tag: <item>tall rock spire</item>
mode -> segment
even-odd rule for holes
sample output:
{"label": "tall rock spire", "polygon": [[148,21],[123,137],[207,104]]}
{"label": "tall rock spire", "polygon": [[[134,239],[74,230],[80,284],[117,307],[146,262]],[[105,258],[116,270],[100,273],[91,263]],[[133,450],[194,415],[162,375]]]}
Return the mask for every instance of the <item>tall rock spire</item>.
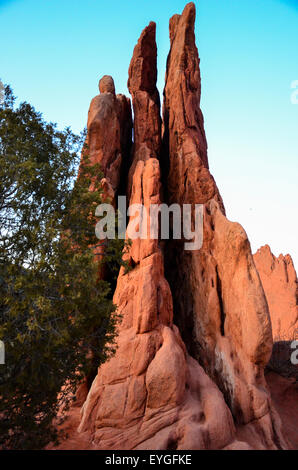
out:
{"label": "tall rock spire", "polygon": [[[185,251],[183,239],[161,242],[147,235],[147,239],[134,239],[126,256],[132,269],[127,273],[121,268],[114,297],[121,320],[118,326],[116,355],[100,367],[83,406],[79,431],[92,449],[267,449],[286,448],[279,418],[272,405],[264,377],[264,368],[270,357],[272,346],[272,332],[267,303],[245,231],[240,225],[227,220],[220,194],[208,167],[207,146],[200,103],[201,85],[199,61],[194,32],[195,6],[190,2],[181,15],[175,15],[170,22],[171,49],[168,58],[163,113],[163,126],[161,126],[159,97],[156,85],[156,59],[155,24],[151,23],[145,28],[135,48],[129,70],[128,86],[131,93],[134,112],[134,142],[126,191],[131,204],[141,204],[148,210],[151,204],[159,204],[164,193],[166,202],[180,204],[204,204],[203,247],[196,251]],[[114,191],[122,177],[117,160],[125,133],[118,120],[112,81],[106,76],[100,86],[101,94],[91,105],[88,124],[91,157],[102,162],[106,177]],[[134,219],[130,216],[126,237]],[[123,99],[122,115],[128,100]]]}
{"label": "tall rock spire", "polygon": [[202,113],[200,109],[201,86],[198,54],[194,36],[195,6],[191,2],[185,8],[181,16],[175,15],[170,21],[170,31],[171,47],[167,63],[166,81],[164,93],[164,148],[168,149],[169,169],[167,180],[167,191],[170,202],[181,204],[204,204],[204,240],[202,249],[197,251],[185,251],[182,242],[171,241],[168,245],[166,253],[166,275],[170,283],[174,304],[174,321],[178,326],[190,353],[198,359],[212,379],[216,382],[232,412],[236,423],[243,425],[257,420],[262,431],[260,437],[266,446],[271,448],[285,446],[280,430],[280,424],[272,407],[264,376],[264,368],[269,360],[272,348],[272,334],[268,308],[263,289],[253,259],[246,233],[239,224],[229,222],[225,216],[221,197],[208,168],[207,149]]}
{"label": "tall rock spire", "polygon": [[109,187],[110,193],[117,192],[119,185],[121,168],[130,151],[132,122],[130,100],[123,95],[115,95],[115,88],[113,78],[110,76],[104,75],[99,82],[99,88],[100,94],[94,97],[91,102],[88,114],[86,146],[84,150],[88,155],[92,164],[98,163],[101,167],[106,183]]}
{"label": "tall rock spire", "polygon": [[[174,449],[223,448],[235,440],[235,429],[231,414],[220,392],[196,361],[189,356],[177,328],[173,323],[173,308],[171,291],[164,275],[164,263],[159,241],[149,237],[145,240],[134,239],[126,257],[133,269],[127,274],[122,268],[118,278],[114,299],[122,318],[118,331],[116,355],[100,368],[82,410],[82,419],[78,431],[86,433],[91,430],[93,447],[100,449]],[[135,142],[131,170],[130,204],[143,204],[148,211],[150,204],[161,204],[160,166],[157,157],[160,150],[160,126],[158,98],[156,87],[156,58],[155,25],[151,23],[143,32],[135,49],[129,71],[129,87],[132,95],[135,112]]]}
{"label": "tall rock spire", "polygon": [[[100,93],[93,98],[90,105],[88,113],[87,130],[87,135],[84,147],[82,152],[81,165],[85,163],[83,158],[87,156],[91,164],[99,164],[103,177],[101,181],[101,185],[103,192],[103,198],[110,201],[116,206],[116,196],[119,192],[120,186],[120,174],[123,180],[126,179],[124,174],[128,164],[132,141],[132,117],[130,99],[121,94],[116,95],[114,81],[111,76],[105,75],[100,79],[98,87]],[[105,277],[105,269],[101,262],[104,249],[104,243],[96,248],[95,254],[96,258],[99,262],[99,278]]]}
{"label": "tall rock spire", "polygon": [[214,180],[208,171],[207,143],[204,128],[203,116],[200,108],[201,88],[201,82],[198,53],[195,41],[194,27],[195,19],[195,5],[191,3],[185,7],[182,15],[174,15],[170,21],[170,35],[171,47],[167,62],[166,79],[164,94],[163,116],[164,120],[164,142],[169,161],[168,193],[170,201],[205,203],[215,196],[223,209],[223,205]]}
{"label": "tall rock spire", "polygon": [[136,165],[139,160],[145,161],[149,158],[159,158],[161,147],[161,131],[160,100],[159,93],[156,86],[157,74],[157,48],[155,39],[156,29],[155,22],[151,22],[143,31],[134,50],[132,59],[129,68],[128,88],[132,96],[132,101],[134,113],[134,143],[133,160],[129,175],[128,193],[130,194],[133,173]]}

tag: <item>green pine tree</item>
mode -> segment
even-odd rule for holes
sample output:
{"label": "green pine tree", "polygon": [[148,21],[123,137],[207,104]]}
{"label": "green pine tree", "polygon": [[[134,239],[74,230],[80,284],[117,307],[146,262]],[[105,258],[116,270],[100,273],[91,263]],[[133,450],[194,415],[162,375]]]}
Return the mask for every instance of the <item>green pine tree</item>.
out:
{"label": "green pine tree", "polygon": [[[99,166],[90,164],[87,155],[84,159],[80,176],[76,177],[84,136],[75,136],[68,127],[61,133],[54,124],[45,122],[41,115],[29,103],[22,103],[17,108],[10,86],[5,86],[5,99],[0,105],[0,338],[5,344],[6,360],[4,365],[0,365],[0,449],[40,449],[50,442],[58,442],[59,436],[53,422],[62,403],[66,404],[83,378],[93,373],[93,368],[104,362],[114,351],[115,324],[117,320],[110,282],[98,278],[98,265],[94,261],[94,248],[100,243],[95,234],[95,209],[102,200],[100,181],[102,177]],[[121,263],[122,241],[116,240],[108,242],[102,262],[109,266],[109,272],[117,272]],[[88,190],[92,182],[93,191]]]}

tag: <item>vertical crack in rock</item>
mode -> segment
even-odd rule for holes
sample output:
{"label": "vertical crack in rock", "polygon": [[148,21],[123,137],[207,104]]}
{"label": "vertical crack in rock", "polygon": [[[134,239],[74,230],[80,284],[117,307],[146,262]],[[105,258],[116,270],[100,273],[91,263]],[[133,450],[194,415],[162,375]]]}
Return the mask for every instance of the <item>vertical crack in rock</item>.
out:
{"label": "vertical crack in rock", "polygon": [[225,336],[225,323],[226,315],[224,309],[222,294],[222,290],[221,281],[219,276],[217,266],[216,269],[216,277],[217,293],[219,302],[220,310],[220,327],[221,335],[224,336]]}

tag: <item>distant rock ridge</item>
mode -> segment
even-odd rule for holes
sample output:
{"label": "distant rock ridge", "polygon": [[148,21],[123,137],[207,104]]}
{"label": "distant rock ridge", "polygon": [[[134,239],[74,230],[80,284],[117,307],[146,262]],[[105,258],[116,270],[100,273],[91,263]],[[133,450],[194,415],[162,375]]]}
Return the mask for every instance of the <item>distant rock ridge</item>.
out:
{"label": "distant rock ridge", "polygon": [[298,283],[297,276],[292,258],[289,254],[285,255],[280,254],[278,258],[273,255],[269,246],[265,245],[258,250],[254,256],[254,260],[260,276],[268,303],[271,318],[274,341],[289,341],[298,339]]}
{"label": "distant rock ridge", "polygon": [[[106,76],[100,82],[100,94],[92,100],[88,120],[88,143],[91,159],[101,164],[107,184],[114,195],[122,188],[131,203],[142,203],[145,207],[162,202],[180,204],[204,204],[204,243],[200,251],[185,251],[183,240],[162,241],[151,239],[133,241],[126,258],[132,267],[130,272],[120,271],[113,300],[123,318],[118,327],[117,350],[115,356],[99,368],[82,408],[76,439],[84,438],[84,447],[92,449],[167,449],[171,450],[222,449],[285,449],[289,446],[283,435],[281,421],[273,406],[264,376],[264,369],[271,355],[273,338],[268,305],[246,233],[239,224],[228,221],[221,196],[209,169],[203,117],[200,107],[201,83],[198,53],[194,35],[195,5],[189,2],[181,15],[174,15],[170,21],[170,51],[168,56],[162,120],[160,116],[160,98],[156,87],[157,71],[156,25],[152,22],[144,29],[135,48],[129,69],[128,87],[131,94],[134,113],[134,138],[132,153],[128,153],[132,122],[129,99],[121,95],[116,96],[111,78]],[[288,276],[293,276],[288,262]]]}

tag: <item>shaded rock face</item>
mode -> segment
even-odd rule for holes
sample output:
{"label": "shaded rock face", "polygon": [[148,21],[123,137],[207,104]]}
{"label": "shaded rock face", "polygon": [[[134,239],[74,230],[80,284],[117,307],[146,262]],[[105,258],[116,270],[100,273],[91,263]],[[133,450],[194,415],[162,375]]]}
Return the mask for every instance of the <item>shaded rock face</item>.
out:
{"label": "shaded rock face", "polygon": [[[176,14],[170,21],[171,49],[168,57],[162,126],[160,115],[160,102],[156,85],[156,61],[155,24],[151,23],[145,28],[135,48],[130,66],[128,83],[134,111],[134,147],[126,165],[130,167],[125,189],[131,204],[143,204],[146,208],[161,202],[184,204],[204,204],[204,240],[202,250],[186,252],[183,240],[162,242],[151,238],[133,240],[129,252],[124,255],[133,269],[127,273],[121,269],[113,299],[122,318],[118,326],[117,350],[115,356],[100,367],[82,407],[78,432],[89,439],[89,448],[98,449],[246,449],[250,448],[271,449],[288,447],[282,436],[280,420],[272,405],[264,378],[264,368],[271,354],[272,332],[267,303],[245,231],[241,226],[226,219],[223,203],[215,182],[208,169],[207,146],[200,104],[200,77],[199,62],[194,33],[195,8],[193,3],[187,5],[181,16]],[[91,158],[101,163],[105,178],[115,193],[121,186],[124,148],[129,148],[129,130],[125,116],[130,116],[129,102],[124,96],[115,98],[113,82],[105,76],[100,83],[101,94],[92,100],[88,121],[88,141]],[[132,215],[127,226],[127,238],[135,219]]]}
{"label": "shaded rock face", "polygon": [[297,405],[298,401],[298,381],[295,382],[291,379],[286,378],[272,372],[271,371],[266,377],[272,396],[273,401],[282,419],[284,426],[284,431],[290,442],[290,449],[297,450],[298,448],[298,431],[297,427],[298,417],[298,409]]}
{"label": "shaded rock face", "polygon": [[270,312],[274,341],[290,341],[298,338],[298,285],[297,276],[293,262],[290,255],[275,257],[272,253],[269,246],[267,245],[258,250],[254,256],[254,260],[260,276],[268,303]]}

